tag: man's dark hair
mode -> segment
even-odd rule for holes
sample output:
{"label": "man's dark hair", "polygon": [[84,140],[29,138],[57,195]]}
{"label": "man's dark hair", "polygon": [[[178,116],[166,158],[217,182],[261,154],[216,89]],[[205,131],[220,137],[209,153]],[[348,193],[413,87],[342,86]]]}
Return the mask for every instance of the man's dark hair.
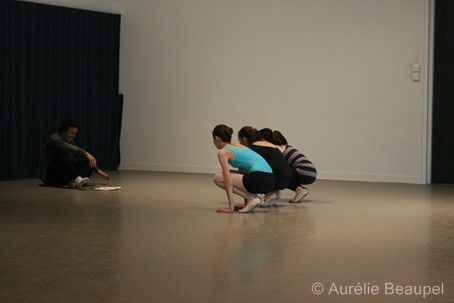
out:
{"label": "man's dark hair", "polygon": [[80,130],[80,126],[78,122],[74,119],[73,118],[69,118],[62,121],[60,127],[58,128],[58,132],[61,133],[67,132],[70,127],[78,128],[76,129]]}

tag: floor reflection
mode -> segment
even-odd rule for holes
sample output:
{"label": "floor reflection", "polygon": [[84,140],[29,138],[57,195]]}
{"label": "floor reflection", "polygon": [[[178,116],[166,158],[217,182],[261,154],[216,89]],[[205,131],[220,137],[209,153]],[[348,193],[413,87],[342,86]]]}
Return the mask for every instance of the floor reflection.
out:
{"label": "floor reflection", "polygon": [[351,284],[362,282],[382,285],[386,282],[421,285],[444,282],[447,293],[442,297],[431,296],[429,302],[454,302],[452,291],[454,266],[454,187],[356,182],[319,181],[311,187],[310,201],[297,205],[286,203],[292,193],[284,192],[284,199],[271,209],[257,209],[254,214],[217,214],[214,209],[225,205],[225,194],[212,185],[212,176],[145,172],[118,172],[113,174],[115,185],[121,185],[123,190],[114,192],[78,191],[37,187],[37,181],[0,182],[0,302],[91,302],[322,302],[418,302],[420,298],[396,296],[342,297],[314,296],[310,288],[313,282]]}
{"label": "floor reflection", "polygon": [[452,292],[454,289],[454,277],[452,273],[454,268],[454,207],[454,187],[445,185],[433,185],[430,191],[430,233],[428,245],[428,264],[427,269],[429,280],[434,283],[444,283],[446,290]]}
{"label": "floor reflection", "polygon": [[66,301],[86,301],[95,296],[100,301],[111,301],[115,296],[114,290],[118,288],[116,277],[118,270],[118,252],[119,230],[121,226],[120,201],[111,195],[50,188],[35,190],[36,198],[19,189],[5,197],[0,205],[0,259],[0,302],[27,301],[59,302]]}
{"label": "floor reflection", "polygon": [[240,287],[259,281],[265,276],[277,276],[288,271],[285,264],[290,252],[301,245],[313,234],[314,226],[309,213],[303,208],[283,205],[268,209],[256,211],[255,215],[234,215],[226,217],[224,227],[213,233],[213,239],[217,244],[216,251],[218,255],[213,266],[212,279],[212,288],[214,292],[223,292],[234,291]]}

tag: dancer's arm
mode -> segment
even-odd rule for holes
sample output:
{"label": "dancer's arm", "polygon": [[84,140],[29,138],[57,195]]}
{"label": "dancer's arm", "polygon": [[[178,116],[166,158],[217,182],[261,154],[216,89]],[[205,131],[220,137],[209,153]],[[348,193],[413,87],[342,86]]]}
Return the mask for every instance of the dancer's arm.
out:
{"label": "dancer's arm", "polygon": [[228,161],[228,151],[224,150],[222,150],[218,152],[218,157],[222,170],[224,181],[225,189],[229,205],[229,208],[221,208],[217,209],[217,212],[230,213],[232,213],[234,209],[233,202],[233,184],[229,168]]}

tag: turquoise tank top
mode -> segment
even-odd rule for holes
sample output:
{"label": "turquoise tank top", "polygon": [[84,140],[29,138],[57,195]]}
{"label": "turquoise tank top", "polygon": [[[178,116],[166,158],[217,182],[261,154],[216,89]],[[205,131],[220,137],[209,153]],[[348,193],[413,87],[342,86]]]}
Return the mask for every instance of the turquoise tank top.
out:
{"label": "turquoise tank top", "polygon": [[272,173],[272,169],[271,168],[264,158],[249,148],[241,149],[228,145],[224,147],[228,150],[233,152],[235,156],[235,160],[229,162],[230,165],[234,167],[239,168],[243,170],[248,173],[255,172],[255,171],[259,172]]}

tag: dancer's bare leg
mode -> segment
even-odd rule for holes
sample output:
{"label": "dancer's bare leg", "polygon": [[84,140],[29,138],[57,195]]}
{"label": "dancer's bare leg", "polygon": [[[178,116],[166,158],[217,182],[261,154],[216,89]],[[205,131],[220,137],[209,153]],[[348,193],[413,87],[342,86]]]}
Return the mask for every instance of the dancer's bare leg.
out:
{"label": "dancer's bare leg", "polygon": [[[256,197],[258,196],[255,194],[249,193],[245,188],[242,180],[243,176],[244,175],[238,174],[232,174],[231,177],[232,177],[233,189],[233,193],[242,197],[246,200],[244,204],[239,204],[235,205],[235,208],[243,208],[246,204],[247,201]],[[219,187],[223,189],[225,189],[224,179],[222,173],[219,173],[215,175],[214,179],[214,183]]]}

